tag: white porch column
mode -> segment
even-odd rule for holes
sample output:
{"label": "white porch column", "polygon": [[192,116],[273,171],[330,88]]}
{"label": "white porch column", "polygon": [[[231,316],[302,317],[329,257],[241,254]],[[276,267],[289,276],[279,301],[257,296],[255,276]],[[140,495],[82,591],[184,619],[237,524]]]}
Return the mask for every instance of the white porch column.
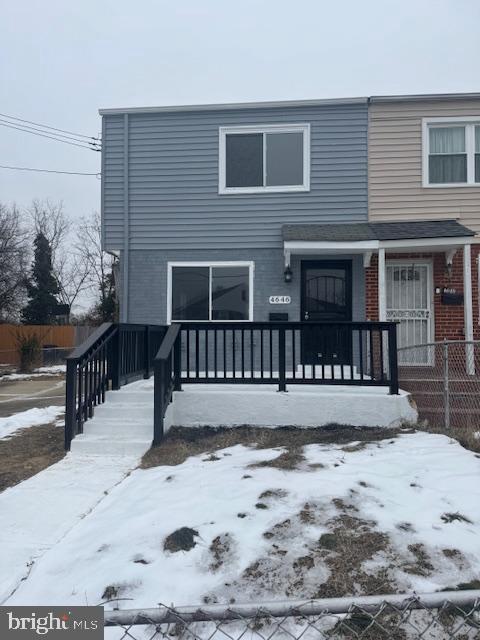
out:
{"label": "white porch column", "polygon": [[382,321],[386,321],[386,276],[385,253],[385,248],[379,248],[378,255],[378,298],[379,320]]}
{"label": "white porch column", "polygon": [[[463,250],[463,267],[464,289],[464,311],[465,341],[473,341],[473,313],[472,290],[471,250],[471,244],[465,244]],[[467,374],[471,375],[475,375],[475,369],[473,351],[473,345],[466,345],[466,366]]]}

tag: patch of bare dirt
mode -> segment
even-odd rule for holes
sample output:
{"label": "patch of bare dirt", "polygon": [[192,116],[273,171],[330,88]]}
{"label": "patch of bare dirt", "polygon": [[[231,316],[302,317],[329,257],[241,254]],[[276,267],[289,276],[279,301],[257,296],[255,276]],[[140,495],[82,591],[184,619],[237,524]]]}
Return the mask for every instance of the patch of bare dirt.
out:
{"label": "patch of bare dirt", "polygon": [[214,538],[209,547],[209,551],[212,557],[212,560],[209,566],[209,569],[214,572],[218,571],[224,564],[232,552],[233,542],[233,538],[230,533],[225,533]]}
{"label": "patch of bare dirt", "polygon": [[272,490],[267,490],[261,493],[258,497],[259,500],[266,499],[272,499],[279,498],[277,499],[285,498],[288,494],[287,490],[281,489],[270,489]]}
{"label": "patch of bare dirt", "polygon": [[65,456],[64,443],[64,430],[51,424],[50,424],[43,426],[36,426],[16,432],[12,437],[0,440],[0,491],[17,484],[27,479],[60,460]]}
{"label": "patch of bare dirt", "polygon": [[174,427],[167,434],[160,445],[149,450],[144,456],[141,463],[142,469],[162,465],[177,465],[182,463],[190,456],[205,454],[213,456],[216,451],[240,444],[254,447],[258,449],[287,448],[286,455],[273,466],[280,465],[280,468],[289,468],[293,463],[298,464],[302,447],[309,444],[324,443],[347,444],[353,441],[372,442],[395,438],[401,430],[331,425],[323,427],[305,429],[286,427],[273,429],[248,427],[224,428],[205,427],[201,428]]}
{"label": "patch of bare dirt", "polygon": [[403,566],[403,571],[410,574],[428,577],[434,571],[434,567],[430,561],[430,557],[427,552],[424,545],[420,543],[408,545],[408,549],[414,558],[414,561]]}
{"label": "patch of bare dirt", "polygon": [[326,522],[329,532],[322,535],[318,542],[318,553],[330,570],[330,574],[327,580],[319,587],[314,596],[319,598],[340,597],[347,595],[373,595],[377,593],[395,593],[395,586],[387,563],[375,571],[367,571],[364,567],[365,562],[373,559],[376,555],[381,554],[388,556],[392,553],[388,536],[381,532],[375,530],[376,522],[363,519],[354,514],[358,511],[353,505],[346,504],[341,501],[335,501],[339,513]]}
{"label": "patch of bare dirt", "polygon": [[256,462],[248,465],[248,468],[263,468],[267,467],[290,471],[298,470],[305,460],[305,457],[302,452],[302,448],[296,447],[288,447],[287,450],[275,458],[273,459]]}

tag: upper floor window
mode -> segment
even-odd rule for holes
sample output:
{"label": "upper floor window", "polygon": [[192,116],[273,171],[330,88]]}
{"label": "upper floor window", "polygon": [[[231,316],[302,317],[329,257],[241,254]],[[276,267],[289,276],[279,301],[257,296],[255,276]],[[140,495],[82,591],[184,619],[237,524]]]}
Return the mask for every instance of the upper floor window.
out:
{"label": "upper floor window", "polygon": [[294,125],[278,125],[227,127],[220,127],[219,172],[219,193],[247,193],[305,191],[309,190],[310,176],[310,124],[296,124]]}
{"label": "upper floor window", "polygon": [[424,186],[456,186],[480,184],[480,119],[468,119],[468,123],[461,118],[448,120],[442,118],[424,122],[424,147],[423,151],[424,177]]}

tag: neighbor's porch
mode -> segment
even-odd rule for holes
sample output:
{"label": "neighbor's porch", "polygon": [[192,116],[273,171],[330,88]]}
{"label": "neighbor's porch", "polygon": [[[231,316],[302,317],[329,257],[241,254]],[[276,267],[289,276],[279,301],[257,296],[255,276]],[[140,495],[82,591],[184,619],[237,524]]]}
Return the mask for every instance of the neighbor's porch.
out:
{"label": "neighbor's porch", "polygon": [[[321,256],[325,261],[330,255],[339,263],[340,258],[362,257],[365,285],[363,305],[366,319],[378,321],[394,321],[398,323],[398,348],[430,343],[440,339],[464,339],[471,342],[474,337],[474,303],[476,299],[476,265],[472,266],[472,252],[476,257],[477,251],[472,249],[474,232],[453,220],[430,220],[425,221],[387,222],[348,224],[290,225],[283,228],[285,264],[285,273],[290,273],[300,256],[302,266],[306,257]],[[431,364],[426,358],[424,365]]]}

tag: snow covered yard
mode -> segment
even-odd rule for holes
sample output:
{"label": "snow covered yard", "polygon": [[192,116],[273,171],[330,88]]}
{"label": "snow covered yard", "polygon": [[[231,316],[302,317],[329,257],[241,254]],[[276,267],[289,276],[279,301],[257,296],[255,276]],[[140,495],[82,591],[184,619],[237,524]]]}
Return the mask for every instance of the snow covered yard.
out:
{"label": "snow covered yard", "polygon": [[[212,435],[203,451],[201,440],[191,444],[176,433],[177,445],[158,449],[160,458],[170,455],[169,463],[135,470],[114,488],[51,549],[43,554],[7,601],[11,604],[93,604],[118,598],[121,608],[153,607],[160,603],[183,605],[402,592],[430,592],[469,583],[478,585],[480,578],[480,458],[444,435],[410,431],[367,435],[361,430],[358,441],[330,441],[293,445],[293,434],[284,429],[287,445],[270,447],[272,437],[281,438],[281,429],[277,435],[220,448]],[[75,503],[82,484],[78,477],[70,488],[70,500]],[[155,464],[155,451],[145,457],[145,464]],[[184,459],[192,450],[198,454]],[[38,516],[48,520],[48,512]]]}

